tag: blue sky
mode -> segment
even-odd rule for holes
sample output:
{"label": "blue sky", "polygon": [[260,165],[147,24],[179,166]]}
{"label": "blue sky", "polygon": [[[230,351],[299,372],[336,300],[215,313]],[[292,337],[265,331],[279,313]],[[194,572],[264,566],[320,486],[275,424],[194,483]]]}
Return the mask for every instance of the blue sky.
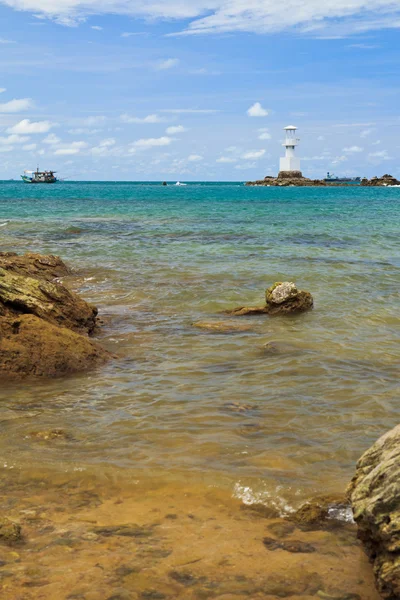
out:
{"label": "blue sky", "polygon": [[387,172],[400,176],[399,99],[400,0],[325,0],[291,0],[281,4],[271,0],[33,0],[0,0],[0,178],[17,178],[24,169],[40,167],[56,169],[63,178],[93,180],[249,180],[277,173],[284,125],[297,124],[301,141],[298,149],[304,175],[321,178],[328,170],[338,174],[370,176]]}

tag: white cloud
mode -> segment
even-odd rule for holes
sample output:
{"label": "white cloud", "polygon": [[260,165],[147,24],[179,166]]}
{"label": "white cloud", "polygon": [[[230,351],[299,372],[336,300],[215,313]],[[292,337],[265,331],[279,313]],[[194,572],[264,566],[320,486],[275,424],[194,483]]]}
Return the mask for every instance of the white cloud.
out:
{"label": "white cloud", "polygon": [[24,119],[15,125],[7,129],[7,133],[13,133],[25,135],[26,134],[46,133],[55,125],[49,121],[32,122],[28,119]]}
{"label": "white cloud", "polygon": [[147,36],[149,34],[146,32],[123,32],[120,37],[124,38],[128,38],[134,36],[139,36],[143,35]]}
{"label": "white cloud", "polygon": [[207,109],[183,108],[180,108],[176,109],[162,109],[158,112],[162,112],[174,114],[179,114],[183,113],[188,114],[210,114],[219,112],[218,110],[212,109]]}
{"label": "white cloud", "polygon": [[67,130],[69,131],[67,132],[73,135],[84,135],[82,134],[93,135],[98,133],[102,130],[100,129],[96,129],[80,128],[77,128],[73,129]]}
{"label": "white cloud", "polygon": [[9,145],[16,144],[25,143],[31,139],[27,136],[21,136],[16,134],[12,134],[6,137],[0,137],[0,144],[5,145]]}
{"label": "white cloud", "polygon": [[232,157],[228,157],[222,156],[215,161],[218,163],[232,163],[237,162],[237,159]]}
{"label": "white cloud", "polygon": [[336,157],[332,160],[332,164],[334,165],[337,165],[348,160],[348,157],[347,157],[343,155],[341,156]]}
{"label": "white cloud", "polygon": [[61,139],[57,136],[54,134],[50,134],[45,138],[43,139],[43,143],[51,145],[56,145],[60,143],[61,141]]}
{"label": "white cloud", "polygon": [[248,116],[253,117],[264,117],[269,115],[268,111],[262,107],[262,106],[259,102],[255,102],[247,111]]}
{"label": "white cloud", "polygon": [[95,25],[90,27],[92,28],[91,29],[99,31],[103,30],[103,27]]}
{"label": "white cloud", "polygon": [[6,90],[6,88],[0,88],[0,93],[4,93]]}
{"label": "white cloud", "polygon": [[22,99],[14,99],[8,102],[0,104],[0,113],[17,113],[28,110],[33,107],[33,103],[31,99],[27,98]]}
{"label": "white cloud", "polygon": [[355,145],[356,146],[347,147],[343,148],[343,152],[348,153],[359,153],[363,151],[363,148],[360,147]]}
{"label": "white cloud", "polygon": [[243,159],[250,160],[261,158],[265,153],[266,152],[265,149],[260,149],[262,150],[254,151],[250,151],[243,154],[242,157]]}
{"label": "white cloud", "polygon": [[266,33],[292,30],[296,33],[301,32],[314,36],[330,38],[379,29],[400,27],[400,8],[397,0],[326,0],[322,2],[318,0],[291,0],[290,4],[273,0],[253,0],[246,2],[239,0],[173,0],[165,1],[151,0],[72,0],[0,0],[2,4],[20,10],[30,11],[37,15],[50,18],[62,24],[71,26],[92,15],[117,14],[129,17],[184,20],[188,25],[184,33],[195,34],[244,31],[249,32]]}
{"label": "white cloud", "polygon": [[99,147],[101,147],[105,148],[114,146],[116,144],[116,140],[113,138],[108,138],[103,140],[99,143]]}
{"label": "white cloud", "polygon": [[177,126],[171,126],[166,129],[166,133],[169,135],[172,135],[185,132],[186,130],[183,126],[179,125]]}
{"label": "white cloud", "polygon": [[390,160],[392,157],[387,154],[389,153],[385,150],[381,150],[383,151],[378,151],[373,153],[369,153],[368,155],[368,159],[372,162],[374,162],[378,163],[386,160]]}
{"label": "white cloud", "polygon": [[175,67],[180,63],[179,59],[175,58],[171,58],[161,61],[154,66],[158,70],[167,70]]}
{"label": "white cloud", "polygon": [[32,151],[36,150],[37,146],[37,144],[33,143],[32,144],[28,144],[23,146],[22,149],[26,151]]}
{"label": "white cloud", "polygon": [[15,41],[3,38],[0,38],[0,44],[12,44],[16,43]]}
{"label": "white cloud", "polygon": [[11,152],[13,149],[13,147],[11,146],[0,146],[0,153],[4,153]]}
{"label": "white cloud", "polygon": [[235,169],[240,170],[246,170],[254,168],[257,166],[256,163],[244,163],[235,166]]}
{"label": "white cloud", "polygon": [[204,157],[200,155],[196,154],[192,154],[188,157],[188,161],[191,162],[199,162],[204,160]]}
{"label": "white cloud", "polygon": [[258,136],[260,140],[267,140],[271,139],[271,135],[268,130],[268,129],[263,128],[265,129],[259,129],[259,136]]}
{"label": "white cloud", "polygon": [[360,136],[361,138],[365,138],[369,136],[372,132],[373,134],[374,129],[370,128],[371,129],[366,129],[362,131],[361,130]]}
{"label": "white cloud", "polygon": [[80,120],[81,124],[85,126],[90,127],[103,123],[106,121],[106,117],[102,115],[97,115],[99,116],[92,116],[84,118]]}
{"label": "white cloud", "polygon": [[172,138],[165,136],[158,138],[152,138],[140,139],[136,141],[132,144],[133,147],[138,148],[144,149],[154,147],[166,146],[170,145],[173,140]]}
{"label": "white cloud", "polygon": [[62,149],[58,149],[55,151],[55,155],[72,155],[77,154],[81,151],[77,148],[60,148]]}
{"label": "white cloud", "polygon": [[149,124],[158,123],[162,121],[162,119],[156,114],[150,114],[145,117],[141,118],[137,117],[133,117],[127,114],[124,114],[120,117],[123,122],[128,123],[140,123]]}
{"label": "white cloud", "polygon": [[73,155],[77,154],[83,149],[87,148],[88,144],[86,142],[82,141],[75,141],[71,143],[55,150],[54,154],[57,155]]}

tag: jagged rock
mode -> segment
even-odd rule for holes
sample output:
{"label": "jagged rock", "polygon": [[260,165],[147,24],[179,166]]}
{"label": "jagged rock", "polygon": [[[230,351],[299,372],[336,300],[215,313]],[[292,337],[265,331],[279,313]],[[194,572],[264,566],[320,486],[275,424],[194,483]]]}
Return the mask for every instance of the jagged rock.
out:
{"label": "jagged rock", "polygon": [[0,378],[20,378],[24,376],[42,376],[47,377],[60,376],[89,369],[109,358],[111,354],[90,340],[86,337],[93,332],[96,326],[97,309],[59,283],[50,280],[71,272],[59,257],[34,254],[17,255],[13,253],[0,253]]}
{"label": "jagged rock", "polygon": [[386,174],[379,178],[375,176],[369,180],[365,177],[361,182],[361,186],[379,187],[382,186],[400,185],[400,181],[391,175]]}
{"label": "jagged rock", "polygon": [[36,377],[57,377],[91,369],[97,365],[105,362],[111,356],[108,352],[85,336],[64,327],[60,327],[41,319],[34,315],[21,315],[13,319],[0,318],[0,378],[18,379],[25,376]]}
{"label": "jagged rock", "polygon": [[299,293],[296,286],[293,282],[276,282],[275,284],[266,290],[266,304],[276,304],[278,305],[284,302],[289,301],[297,297]]}
{"label": "jagged rock", "polygon": [[60,283],[52,282],[16,274],[0,267],[0,316],[11,314],[33,314],[51,323],[67,327],[78,332],[92,333],[95,328],[96,324],[97,309],[83,300],[76,294],[70,291]]}
{"label": "jagged rock", "polygon": [[383,598],[387,600],[398,600],[400,596],[400,424],[379,439],[370,449],[365,452],[358,462],[355,474],[349,486],[347,493],[352,505],[354,518],[358,526],[358,535],[364,544],[366,550],[374,565],[374,572],[378,590]]}
{"label": "jagged rock", "polygon": [[301,313],[310,310],[313,306],[313,296],[307,291],[298,290],[296,286],[293,282],[277,282],[266,290],[266,302],[265,306],[249,307],[242,306],[226,311],[227,314],[234,316],[246,316],[264,314],[274,315],[279,314]]}
{"label": "jagged rock", "polygon": [[35,253],[27,253],[23,255],[19,255],[13,252],[0,252],[0,267],[8,271],[16,274],[39,278],[47,281],[51,281],[56,278],[68,275],[71,271],[60,257],[51,255],[42,255]]}

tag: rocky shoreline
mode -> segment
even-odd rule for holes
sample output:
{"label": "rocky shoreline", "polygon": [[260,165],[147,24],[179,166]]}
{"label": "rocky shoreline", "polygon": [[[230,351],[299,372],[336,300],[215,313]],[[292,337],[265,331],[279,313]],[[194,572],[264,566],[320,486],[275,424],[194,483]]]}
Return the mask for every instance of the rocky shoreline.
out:
{"label": "rocky shoreline", "polygon": [[0,379],[19,379],[23,377],[58,377],[89,370],[109,359],[112,355],[90,338],[97,328],[97,308],[89,304],[58,281],[57,278],[70,274],[70,270],[59,257],[28,253],[24,255],[3,251],[0,255]]}
{"label": "rocky shoreline", "polygon": [[[348,184],[343,182],[337,182],[333,180],[328,182],[324,180],[316,179],[315,180],[304,177],[301,172],[280,172],[277,177],[267,176],[263,180],[250,181],[246,182],[246,186],[282,187],[348,187]],[[400,185],[400,181],[390,175],[386,174],[379,178],[376,176],[370,179],[365,178],[361,180],[360,186],[367,187],[383,187]]]}
{"label": "rocky shoreline", "polygon": [[[46,378],[59,377],[90,370],[110,359],[112,355],[92,338],[99,326],[97,308],[87,302],[60,282],[59,278],[71,275],[71,270],[58,256],[29,253],[21,255],[11,252],[0,252],[0,380],[14,380],[26,377]],[[337,530],[347,521],[342,516],[351,509],[358,528],[358,535],[372,563],[378,591],[384,600],[400,600],[400,429],[399,425],[376,442],[359,460],[356,471],[345,496],[319,496],[305,503],[295,512],[283,520],[268,507],[256,504],[245,508],[258,518],[281,519],[269,530],[274,534],[263,538],[262,543],[269,552],[314,553],[316,548],[307,541],[281,539],[295,531]],[[241,306],[224,312],[230,316],[275,315],[299,314],[311,310],[315,302],[310,292],[299,290],[294,282],[287,281],[274,283],[265,293],[265,304],[252,307]],[[0,522],[0,542],[11,546],[23,539],[19,522],[4,518]],[[196,327],[217,332],[247,331],[248,326],[222,322],[196,322]],[[61,430],[31,434],[41,439],[47,440],[63,438],[65,432]],[[359,598],[356,593],[344,598]],[[388,181],[389,176],[385,175],[381,180]]]}

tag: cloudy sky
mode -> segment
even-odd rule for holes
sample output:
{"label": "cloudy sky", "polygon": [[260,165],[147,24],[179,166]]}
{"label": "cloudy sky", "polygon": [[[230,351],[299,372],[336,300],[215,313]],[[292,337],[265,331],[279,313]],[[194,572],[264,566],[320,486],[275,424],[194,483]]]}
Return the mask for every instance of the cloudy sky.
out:
{"label": "cloudy sky", "polygon": [[22,170],[37,167],[56,169],[62,178],[94,180],[247,180],[277,173],[284,125],[298,125],[303,174],[321,178],[328,170],[338,174],[370,176],[387,172],[400,176],[399,32],[400,26],[400,0],[287,0],[281,3],[271,0],[0,0],[0,178],[18,178]]}

